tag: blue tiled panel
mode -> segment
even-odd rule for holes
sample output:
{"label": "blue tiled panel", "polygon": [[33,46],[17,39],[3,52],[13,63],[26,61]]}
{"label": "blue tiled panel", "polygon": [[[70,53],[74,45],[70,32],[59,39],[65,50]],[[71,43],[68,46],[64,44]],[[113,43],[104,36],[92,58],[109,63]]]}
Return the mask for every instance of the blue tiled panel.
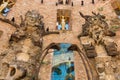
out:
{"label": "blue tiled panel", "polygon": [[[65,80],[66,76],[69,75],[70,74],[74,76],[75,72],[74,74],[74,71],[70,72],[69,74],[67,73],[67,69],[72,66],[74,67],[74,62],[73,64],[72,62],[70,67],[67,63],[63,63],[59,65],[56,67],[60,69],[62,73],[60,74],[57,73],[57,71],[53,71],[52,74],[52,79],[50,80]],[[67,79],[70,80],[72,79]]]}
{"label": "blue tiled panel", "polygon": [[[75,72],[74,72],[74,62],[69,61],[69,62],[65,62],[57,65],[59,65],[53,66],[54,69],[52,69],[52,75],[51,75],[51,80],[66,80],[66,78],[68,75],[72,75],[73,77],[75,76]],[[60,44],[61,49],[58,51],[57,50],[54,50],[54,56],[53,57],[55,57],[56,55],[61,55],[61,54],[70,54],[70,53],[74,53],[72,51],[69,51],[67,50],[71,46],[71,44]],[[75,80],[70,78],[68,79],[67,80]],[[61,60],[61,58],[57,58],[58,59]],[[56,58],[53,59],[53,62]],[[71,69],[68,68],[72,67]],[[71,54],[73,56],[73,54]],[[54,69],[56,69],[55,71]],[[68,61],[68,60],[67,61]],[[70,70],[70,71],[69,71]]]}

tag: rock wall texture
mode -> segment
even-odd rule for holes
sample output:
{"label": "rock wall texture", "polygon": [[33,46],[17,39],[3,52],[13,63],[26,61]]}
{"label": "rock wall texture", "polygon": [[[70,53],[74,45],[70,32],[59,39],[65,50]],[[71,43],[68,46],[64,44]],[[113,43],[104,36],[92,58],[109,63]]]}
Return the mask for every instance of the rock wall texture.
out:
{"label": "rock wall texture", "polygon": [[[82,26],[85,22],[85,20],[81,17],[80,16],[79,11],[86,15],[92,15],[92,11],[96,13],[100,13],[106,16],[106,20],[110,26],[111,24],[110,20],[117,17],[111,5],[111,0],[101,1],[103,0],[95,0],[95,4],[93,4],[92,5],[91,0],[84,0],[84,6],[81,6],[81,0],[71,0],[72,3],[73,1],[73,6],[70,5],[72,4],[66,5],[60,5],[56,6],[56,2],[58,2],[58,0],[44,0],[43,4],[41,4],[40,0],[17,0],[17,1],[8,14],[5,18],[11,20],[14,16],[15,20],[15,23],[20,24],[21,21],[20,16],[21,14],[23,17],[23,19],[25,19],[25,15],[27,12],[28,11],[36,10],[38,13],[44,17],[43,20],[45,28],[49,27],[49,31],[58,31],[56,30],[57,14],[57,10],[60,9],[67,9],[71,11],[71,17],[70,15],[71,21],[70,19],[72,29],[68,31],[59,31],[60,34],[54,34],[48,35],[43,38],[43,48],[46,48],[49,44],[53,42],[56,43],[66,43],[77,44],[81,50],[82,48],[82,46],[78,38],[77,37],[82,31]],[[1,63],[6,62],[11,62],[12,58],[14,60],[15,57],[18,56],[17,58],[18,60],[27,61],[31,60],[32,61],[29,57],[35,55],[33,54],[35,52],[37,53],[39,49],[38,47],[33,47],[31,40],[27,39],[25,43],[24,42],[24,41],[19,43],[19,49],[26,51],[26,49],[30,49],[27,51],[32,53],[32,54],[33,55],[27,54],[23,56],[22,54],[24,53],[16,54],[18,55],[14,54],[12,56],[12,50],[10,55],[9,53],[3,60],[1,57],[0,61],[2,59]],[[3,33],[0,39],[0,53],[4,51],[8,48],[9,45],[8,42],[11,36],[15,31],[15,28],[12,26],[6,23],[0,21],[0,30],[4,32]],[[46,56],[45,61],[44,59],[45,64],[43,64],[39,73],[39,78],[42,80],[50,80],[51,76],[51,69],[52,59],[53,53],[51,53]],[[75,70],[76,80],[87,80],[87,78],[84,66],[82,61],[78,54],[76,54],[74,55],[75,61]],[[120,43],[119,38],[119,32],[117,32],[117,36],[116,41],[118,42],[118,46],[120,50],[119,43]],[[0,71],[0,78],[4,78],[7,74],[2,74],[1,72],[3,71]],[[29,63],[26,63],[26,65],[23,63],[24,67],[29,69],[28,67]],[[96,60],[94,59],[93,58],[93,64],[91,65],[95,65],[94,61]],[[27,47],[22,44],[25,44],[26,42]],[[7,70],[5,73],[8,71],[8,68],[6,68]],[[19,62],[15,64],[20,64]],[[28,78],[24,79],[22,80],[28,80],[26,79]],[[24,57],[25,57],[25,59],[21,58]],[[4,66],[5,69],[6,66]],[[30,69],[32,69],[31,66]],[[118,58],[119,60],[119,57],[117,57]],[[92,63],[92,60],[90,60],[91,61]],[[116,58],[114,59],[116,60]],[[16,49],[16,46],[15,47]],[[119,62],[118,60],[117,61]]]}

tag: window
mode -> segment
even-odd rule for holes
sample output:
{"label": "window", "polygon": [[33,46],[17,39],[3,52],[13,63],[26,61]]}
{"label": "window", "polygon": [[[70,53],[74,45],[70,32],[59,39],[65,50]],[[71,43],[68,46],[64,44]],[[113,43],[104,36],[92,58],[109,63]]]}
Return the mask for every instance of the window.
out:
{"label": "window", "polygon": [[70,4],[71,0],[58,0],[58,4]]}
{"label": "window", "polygon": [[56,28],[57,26],[57,30],[70,30],[71,28],[70,24],[71,26],[70,22],[70,18],[71,12],[70,10],[62,9],[58,9],[57,12],[57,21],[56,26],[57,24]]}

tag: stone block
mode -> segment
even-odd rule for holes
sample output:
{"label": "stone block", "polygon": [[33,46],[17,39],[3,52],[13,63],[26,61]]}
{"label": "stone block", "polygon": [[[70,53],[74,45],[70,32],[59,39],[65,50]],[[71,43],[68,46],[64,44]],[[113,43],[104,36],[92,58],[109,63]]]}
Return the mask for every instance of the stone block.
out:
{"label": "stone block", "polygon": [[17,60],[21,61],[28,62],[30,57],[27,53],[18,53],[16,56]]}

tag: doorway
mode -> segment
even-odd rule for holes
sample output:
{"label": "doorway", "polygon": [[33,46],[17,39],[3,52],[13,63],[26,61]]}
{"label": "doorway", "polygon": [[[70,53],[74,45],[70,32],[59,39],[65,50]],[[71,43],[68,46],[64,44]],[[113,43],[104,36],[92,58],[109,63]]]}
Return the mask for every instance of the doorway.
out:
{"label": "doorway", "polygon": [[67,50],[71,45],[72,44],[61,43],[60,45],[61,49],[58,51],[59,50],[54,50],[53,58],[52,63],[52,69],[51,80],[75,80],[74,64],[74,62],[73,51],[69,51]]}

